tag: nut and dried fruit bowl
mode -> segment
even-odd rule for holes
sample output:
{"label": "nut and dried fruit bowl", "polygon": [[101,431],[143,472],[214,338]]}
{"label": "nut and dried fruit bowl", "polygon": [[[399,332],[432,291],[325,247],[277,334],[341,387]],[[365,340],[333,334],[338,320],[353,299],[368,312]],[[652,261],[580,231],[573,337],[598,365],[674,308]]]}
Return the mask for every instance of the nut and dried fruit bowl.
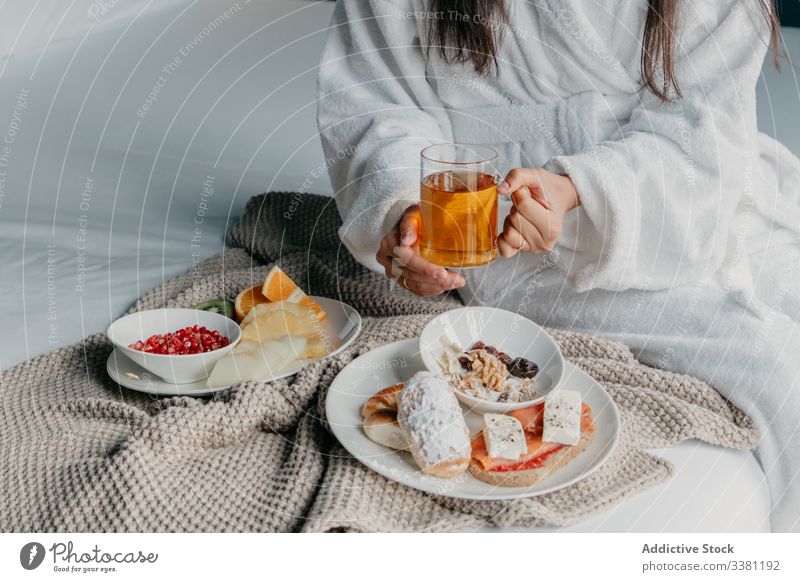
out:
{"label": "nut and dried fruit bowl", "polygon": [[[180,384],[195,382],[204,379],[208,376],[217,360],[232,350],[239,340],[241,335],[240,327],[235,321],[221,314],[193,309],[165,308],[143,311],[127,315],[117,320],[110,325],[107,331],[108,336],[116,348],[133,361],[169,383]],[[198,353],[162,353],[148,352],[129,347],[138,342],[144,342],[155,335],[163,336],[196,325],[211,333],[215,332],[229,341],[226,345],[214,348],[215,343],[205,345],[199,349],[211,349]],[[187,351],[196,351],[196,347],[192,345],[195,337],[186,337],[188,347]],[[204,343],[210,334],[204,332],[198,339]]]}
{"label": "nut and dried fruit bowl", "polygon": [[488,307],[465,307],[445,312],[432,319],[423,330],[419,343],[420,355],[426,367],[432,371],[444,372],[443,357],[448,351],[448,343],[457,345],[463,350],[469,350],[477,341],[490,346],[509,356],[512,360],[520,358],[536,364],[538,371],[535,375],[533,389],[537,392],[534,398],[518,401],[493,401],[479,398],[456,389],[455,393],[459,400],[472,410],[482,413],[488,412],[503,413],[531,406],[543,401],[547,395],[558,387],[564,374],[564,359],[557,344],[545,330],[525,317],[509,311]]}

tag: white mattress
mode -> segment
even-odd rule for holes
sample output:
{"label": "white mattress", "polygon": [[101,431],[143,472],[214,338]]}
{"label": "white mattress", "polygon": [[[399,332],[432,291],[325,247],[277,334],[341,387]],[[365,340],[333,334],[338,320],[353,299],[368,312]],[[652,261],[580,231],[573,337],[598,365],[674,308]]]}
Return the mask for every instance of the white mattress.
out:
{"label": "white mattress", "polygon": [[[0,367],[6,369],[23,360],[105,328],[143,292],[222,249],[225,230],[250,196],[267,190],[298,189],[330,194],[326,178],[313,178],[323,160],[315,125],[315,70],[333,3],[296,0],[224,4],[169,0],[151,4],[140,0],[114,4],[78,0],[71,4],[45,0],[32,7],[27,3],[3,3],[0,15],[0,139],[9,138],[6,167],[0,167],[0,236],[3,288],[0,316],[6,333],[0,336]],[[676,464],[675,476],[665,484],[629,500],[609,512],[569,530],[586,531],[766,531],[768,495],[760,468],[752,455],[691,442],[659,452]],[[759,88],[759,124],[800,153],[800,119],[795,114],[799,91],[793,71],[787,66],[781,76],[768,69]],[[789,29],[786,41],[800,53],[800,32]],[[203,194],[204,183],[212,184],[213,194]]]}

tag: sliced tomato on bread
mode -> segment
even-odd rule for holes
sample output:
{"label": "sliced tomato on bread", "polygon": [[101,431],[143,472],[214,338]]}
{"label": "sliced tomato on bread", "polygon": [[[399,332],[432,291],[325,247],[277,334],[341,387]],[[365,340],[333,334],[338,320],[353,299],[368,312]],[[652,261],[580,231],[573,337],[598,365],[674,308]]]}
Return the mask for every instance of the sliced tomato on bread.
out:
{"label": "sliced tomato on bread", "polygon": [[578,444],[570,446],[542,441],[544,414],[544,403],[509,413],[520,421],[525,432],[527,451],[519,460],[509,460],[489,456],[482,432],[472,440],[472,460],[469,470],[472,475],[481,480],[492,484],[506,486],[528,486],[547,476],[576,456],[588,445],[594,433],[594,424],[591,408],[583,402],[581,420],[581,438]]}
{"label": "sliced tomato on bread", "polygon": [[543,431],[544,411],[544,402],[542,402],[533,406],[512,411],[509,414],[519,420],[524,430],[541,433]]}
{"label": "sliced tomato on bread", "polygon": [[552,451],[557,450],[565,446],[557,443],[544,443],[541,439],[541,430],[539,436],[529,431],[525,431],[527,451],[519,460],[510,460],[499,458],[489,456],[483,434],[479,433],[472,441],[472,459],[479,464],[482,469],[487,471],[506,470],[515,470],[515,468],[523,466],[529,462]]}

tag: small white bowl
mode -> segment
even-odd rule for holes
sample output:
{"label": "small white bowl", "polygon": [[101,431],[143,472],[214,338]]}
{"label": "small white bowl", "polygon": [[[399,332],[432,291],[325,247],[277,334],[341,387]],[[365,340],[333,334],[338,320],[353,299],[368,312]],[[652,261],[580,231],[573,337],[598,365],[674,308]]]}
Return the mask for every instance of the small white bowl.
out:
{"label": "small white bowl", "polygon": [[[235,321],[221,314],[193,309],[165,308],[138,312],[122,317],[111,324],[106,333],[114,345],[133,361],[169,383],[184,384],[206,379],[211,371],[215,362],[234,348],[241,336],[241,329]],[[152,335],[173,332],[195,324],[218,332],[230,340],[228,345],[219,349],[198,354],[170,355],[148,353],[133,349],[127,346],[140,340],[144,341]]]}
{"label": "small white bowl", "polygon": [[505,310],[488,307],[464,307],[444,313],[432,319],[425,327],[420,337],[419,347],[422,360],[430,371],[442,372],[441,357],[447,351],[442,341],[443,337],[467,351],[475,342],[481,341],[506,353],[513,358],[524,357],[538,365],[539,371],[535,377],[535,390],[541,396],[529,401],[497,403],[477,398],[455,390],[456,397],[473,411],[484,413],[488,412],[503,413],[535,405],[540,402],[559,385],[564,374],[564,359],[557,344],[545,330],[524,316]]}

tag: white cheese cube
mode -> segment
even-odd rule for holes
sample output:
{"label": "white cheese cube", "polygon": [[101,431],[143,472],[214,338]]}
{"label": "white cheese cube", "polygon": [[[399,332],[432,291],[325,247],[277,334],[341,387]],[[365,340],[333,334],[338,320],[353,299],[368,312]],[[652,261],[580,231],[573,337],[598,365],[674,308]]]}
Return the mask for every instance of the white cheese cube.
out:
{"label": "white cheese cube", "polygon": [[484,415],[484,427],[483,434],[489,456],[491,457],[517,461],[527,452],[527,444],[523,428],[519,420],[514,417],[506,415],[489,413]]}
{"label": "white cheese cube", "polygon": [[580,439],[582,403],[580,393],[576,391],[558,389],[546,397],[544,411],[544,424],[542,440],[546,442],[558,443],[566,445],[576,445]]}

